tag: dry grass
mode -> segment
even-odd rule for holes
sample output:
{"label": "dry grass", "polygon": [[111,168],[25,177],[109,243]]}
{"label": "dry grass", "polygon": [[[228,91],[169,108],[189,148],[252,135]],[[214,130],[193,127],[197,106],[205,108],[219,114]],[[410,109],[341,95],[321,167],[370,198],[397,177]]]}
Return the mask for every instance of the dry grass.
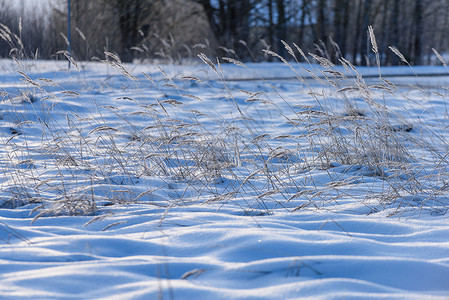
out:
{"label": "dry grass", "polygon": [[[226,81],[220,60],[212,61],[205,54],[199,57],[220,79],[223,93],[231,112],[228,116],[212,115],[210,109],[199,111],[191,108],[189,103],[203,101],[199,95],[193,95],[160,69],[166,80],[158,83],[146,74],[143,80],[132,75],[114,54],[106,53],[105,63],[118,69],[143,96],[148,88],[160,92],[161,96],[133,98],[125,96],[117,98],[116,102],[133,102],[136,108],[133,112],[123,111],[120,104],[97,107],[99,111],[112,112],[123,121],[123,126],[113,127],[99,115],[80,115],[67,111],[65,125],[52,118],[54,109],[67,98],[79,96],[80,91],[55,91],[56,83],[49,79],[32,80],[24,71],[20,74],[29,87],[19,100],[16,95],[2,93],[2,102],[11,109],[2,113],[2,120],[11,124],[10,135],[0,137],[3,147],[1,168],[4,180],[0,205],[4,207],[17,207],[32,203],[37,217],[45,215],[60,215],[95,214],[100,206],[141,202],[159,206],[187,205],[191,203],[224,203],[231,201],[242,203],[242,212],[247,215],[270,214],[273,209],[282,207],[289,211],[329,209],[339,211],[339,199],[349,198],[368,207],[367,214],[389,208],[393,214],[407,211],[420,212],[424,209],[444,214],[449,207],[445,200],[449,179],[447,175],[447,144],[445,136],[436,133],[417,137],[409,132],[419,127],[422,131],[435,132],[418,119],[404,123],[389,107],[384,97],[394,95],[398,87],[379,76],[379,83],[369,86],[356,68],[343,58],[339,61],[353,77],[348,77],[325,58],[313,54],[307,55],[296,45],[292,47],[285,43],[287,53],[298,62],[297,53],[308,60],[310,73],[322,86],[321,92],[309,84],[288,60],[271,51],[266,52],[289,66],[301,85],[306,87],[315,104],[307,106],[292,102],[273,86],[266,82],[273,95],[281,99],[289,111],[279,110],[273,101],[261,93],[232,89]],[[238,103],[234,95],[243,93],[247,96],[246,103],[254,103],[260,111],[277,110],[289,126],[276,136],[269,135]],[[158,186],[144,190],[138,184],[147,177],[158,181]],[[337,179],[324,183],[316,179],[317,172],[326,172]],[[39,141],[25,134],[32,124],[41,134]],[[31,106],[35,116],[24,115],[23,105]],[[193,75],[182,80],[207,85]],[[370,30],[374,53],[378,56],[374,33]],[[244,63],[228,58],[227,62],[246,68]],[[371,179],[363,183],[368,178],[379,180],[382,184],[370,185]],[[363,110],[356,104],[355,99],[363,99]],[[333,102],[323,90],[332,91]],[[405,59],[396,49],[392,49],[401,59]],[[169,89],[175,97],[166,95]],[[321,66],[317,73],[315,62]],[[416,158],[416,152],[425,153]]]}

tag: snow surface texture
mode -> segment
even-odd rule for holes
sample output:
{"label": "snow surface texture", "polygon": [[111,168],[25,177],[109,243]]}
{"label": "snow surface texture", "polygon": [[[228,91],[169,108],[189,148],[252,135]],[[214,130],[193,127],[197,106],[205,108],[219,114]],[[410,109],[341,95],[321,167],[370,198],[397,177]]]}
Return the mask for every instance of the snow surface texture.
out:
{"label": "snow surface texture", "polygon": [[[126,65],[127,70],[99,63],[86,63],[71,71],[61,70],[67,63],[43,62],[23,62],[18,66],[8,61],[1,61],[0,148],[2,175],[0,179],[0,297],[14,299],[295,299],[449,299],[449,204],[446,193],[448,180],[446,155],[447,107],[446,69],[431,67],[414,68],[417,78],[409,68],[382,68],[383,75],[410,74],[407,78],[391,77],[386,84],[377,78],[367,79],[368,96],[354,85],[351,70],[337,69],[341,74],[331,74],[320,66],[294,65],[295,74],[284,64],[222,65],[225,82],[207,65],[172,66]],[[378,69],[359,69],[361,75],[374,75]],[[330,80],[309,78],[311,74],[330,75]],[[309,77],[302,82],[296,75]]]}

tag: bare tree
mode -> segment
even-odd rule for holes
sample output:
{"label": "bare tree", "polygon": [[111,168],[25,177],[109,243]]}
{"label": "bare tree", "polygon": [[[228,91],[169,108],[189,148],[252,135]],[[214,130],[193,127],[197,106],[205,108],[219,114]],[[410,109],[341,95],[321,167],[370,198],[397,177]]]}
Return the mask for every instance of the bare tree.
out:
{"label": "bare tree", "polygon": [[410,50],[411,54],[411,62],[415,64],[421,64],[421,39],[422,31],[423,5],[422,0],[415,0],[413,15],[413,33],[411,38],[412,42],[412,49]]}
{"label": "bare tree", "polygon": [[276,4],[277,12],[278,17],[276,26],[278,49],[279,54],[283,56],[285,56],[285,49],[282,43],[282,41],[286,41],[287,28],[286,9],[284,0],[276,0]]}
{"label": "bare tree", "polygon": [[362,19],[361,36],[361,40],[360,38],[361,43],[360,52],[361,62],[364,66],[369,64],[368,53],[369,49],[368,44],[369,46],[368,31],[368,26],[371,25],[371,14],[372,0],[364,0],[363,5],[363,15]]}
{"label": "bare tree", "polygon": [[[320,53],[338,63],[340,55],[350,59],[355,63],[365,64],[369,63],[370,49],[367,30],[369,25],[374,26],[382,64],[398,64],[402,62],[388,49],[390,45],[396,46],[409,61],[416,64],[422,63],[424,56],[430,61],[431,49],[436,48],[441,52],[449,51],[449,41],[445,34],[449,27],[449,5],[447,0],[227,0],[72,0],[72,42],[74,58],[89,59],[102,56],[105,51],[115,52],[125,61],[131,61],[135,58],[157,57],[170,58],[193,57],[196,50],[227,56],[234,55],[243,60],[265,59],[261,49],[268,47],[282,55],[286,54],[281,40],[299,45],[305,53],[316,52],[318,43]],[[50,22],[44,25],[23,12],[12,12],[7,0],[0,0],[0,23],[5,23],[24,43],[23,52],[28,57],[38,56],[49,58],[57,51],[65,48],[64,40],[61,36],[65,31],[67,12],[64,5],[62,10],[55,9],[47,18]],[[8,57],[10,47],[3,41],[0,45],[0,55]],[[56,0],[63,3],[67,0]],[[22,26],[18,26],[20,18]]]}
{"label": "bare tree", "polygon": [[333,57],[333,61],[336,62],[338,61],[338,56],[346,57],[347,45],[346,46],[347,36],[347,32],[349,17],[349,7],[350,1],[340,0],[335,0],[334,7],[334,20],[333,24],[334,30],[334,35],[333,39],[339,47],[340,53],[336,53],[336,56]]}
{"label": "bare tree", "polygon": [[0,57],[33,58],[49,58],[59,50],[63,49],[64,44],[58,43],[58,39],[54,38],[53,30],[54,26],[54,17],[52,14],[44,20],[39,18],[40,14],[49,13],[45,11],[34,11],[33,15],[23,8],[12,7],[9,0],[0,0]]}
{"label": "bare tree", "polygon": [[143,0],[116,0],[112,1],[106,1],[112,5],[118,22],[120,34],[120,47],[119,54],[122,61],[129,62],[133,60],[133,53],[131,48],[137,45],[139,41],[139,30],[143,24],[141,23],[143,15],[146,11],[150,10],[153,3],[153,1]]}
{"label": "bare tree", "polygon": [[325,42],[326,40],[326,30],[327,20],[328,20],[326,16],[327,6],[327,0],[318,0],[317,7],[317,20],[315,28],[315,43],[317,43],[321,41]]}
{"label": "bare tree", "polygon": [[307,1],[302,1],[301,7],[300,10],[299,32],[298,37],[298,44],[302,46],[304,42],[305,38],[306,30],[305,31],[306,25],[306,17],[310,15],[309,4],[309,2]]}
{"label": "bare tree", "polygon": [[212,0],[197,0],[203,7],[209,21],[212,30],[219,45],[224,47],[244,57],[248,54],[245,46],[240,41],[246,42],[248,40],[250,29],[250,20],[254,6],[253,2],[249,0],[234,1],[232,0],[220,0],[216,3]]}

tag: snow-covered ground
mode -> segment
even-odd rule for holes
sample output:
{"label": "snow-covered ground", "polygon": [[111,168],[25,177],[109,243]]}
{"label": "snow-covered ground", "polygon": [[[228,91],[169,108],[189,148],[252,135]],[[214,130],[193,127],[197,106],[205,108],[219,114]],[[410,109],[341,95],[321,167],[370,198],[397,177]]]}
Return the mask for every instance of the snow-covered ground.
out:
{"label": "snow-covered ground", "polygon": [[[86,62],[66,71],[67,63],[34,61],[17,63],[0,60],[0,169],[0,297],[7,299],[308,299],[448,299],[449,291],[448,137],[448,72],[444,67],[384,68],[380,70],[387,82],[371,76],[378,74],[378,68],[359,68],[358,72],[366,77],[366,82],[357,81],[357,74],[350,68],[295,64],[290,67],[280,63],[249,64],[245,67],[228,64],[210,66],[200,63],[187,66],[157,66],[141,63],[122,67]],[[406,73],[409,77],[392,77]]]}

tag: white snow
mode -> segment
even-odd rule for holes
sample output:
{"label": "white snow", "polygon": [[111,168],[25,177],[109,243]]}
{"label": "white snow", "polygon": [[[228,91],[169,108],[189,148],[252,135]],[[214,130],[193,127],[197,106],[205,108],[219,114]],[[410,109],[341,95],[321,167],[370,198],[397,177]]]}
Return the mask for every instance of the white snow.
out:
{"label": "white snow", "polygon": [[[156,66],[143,63],[126,65],[126,71],[103,63],[79,63],[79,69],[66,70],[67,62],[25,61],[18,64],[3,59],[0,63],[0,168],[0,294],[2,299],[397,299],[449,299],[449,201],[447,197],[447,127],[448,71],[442,67],[402,67],[382,68],[381,74],[396,86],[391,92],[379,88],[378,68],[359,68],[358,72],[365,76],[374,102],[387,107],[392,126],[412,125],[412,131],[394,132],[400,141],[388,141],[403,152],[377,153],[375,132],[357,131],[367,122],[377,122],[369,104],[358,92],[345,94],[356,108],[367,113],[367,120],[341,121],[337,138],[360,138],[374,149],[358,149],[348,155],[348,164],[338,160],[340,153],[334,148],[323,151],[328,145],[339,145],[320,132],[315,137],[311,135],[325,113],[341,118],[346,110],[339,89],[355,86],[354,72],[340,67],[334,68],[350,77],[339,81],[330,75],[330,81],[310,78],[311,74],[325,75],[323,67],[316,65],[293,64],[294,72],[282,63],[248,64],[246,68],[228,64],[221,65],[225,84],[211,68],[201,63],[188,66],[160,66],[166,75]],[[390,165],[381,165],[376,171],[371,167],[376,156],[397,155]],[[320,163],[319,153],[331,153],[329,164]],[[161,152],[161,140],[172,148]],[[387,77],[404,73],[407,77]]]}

